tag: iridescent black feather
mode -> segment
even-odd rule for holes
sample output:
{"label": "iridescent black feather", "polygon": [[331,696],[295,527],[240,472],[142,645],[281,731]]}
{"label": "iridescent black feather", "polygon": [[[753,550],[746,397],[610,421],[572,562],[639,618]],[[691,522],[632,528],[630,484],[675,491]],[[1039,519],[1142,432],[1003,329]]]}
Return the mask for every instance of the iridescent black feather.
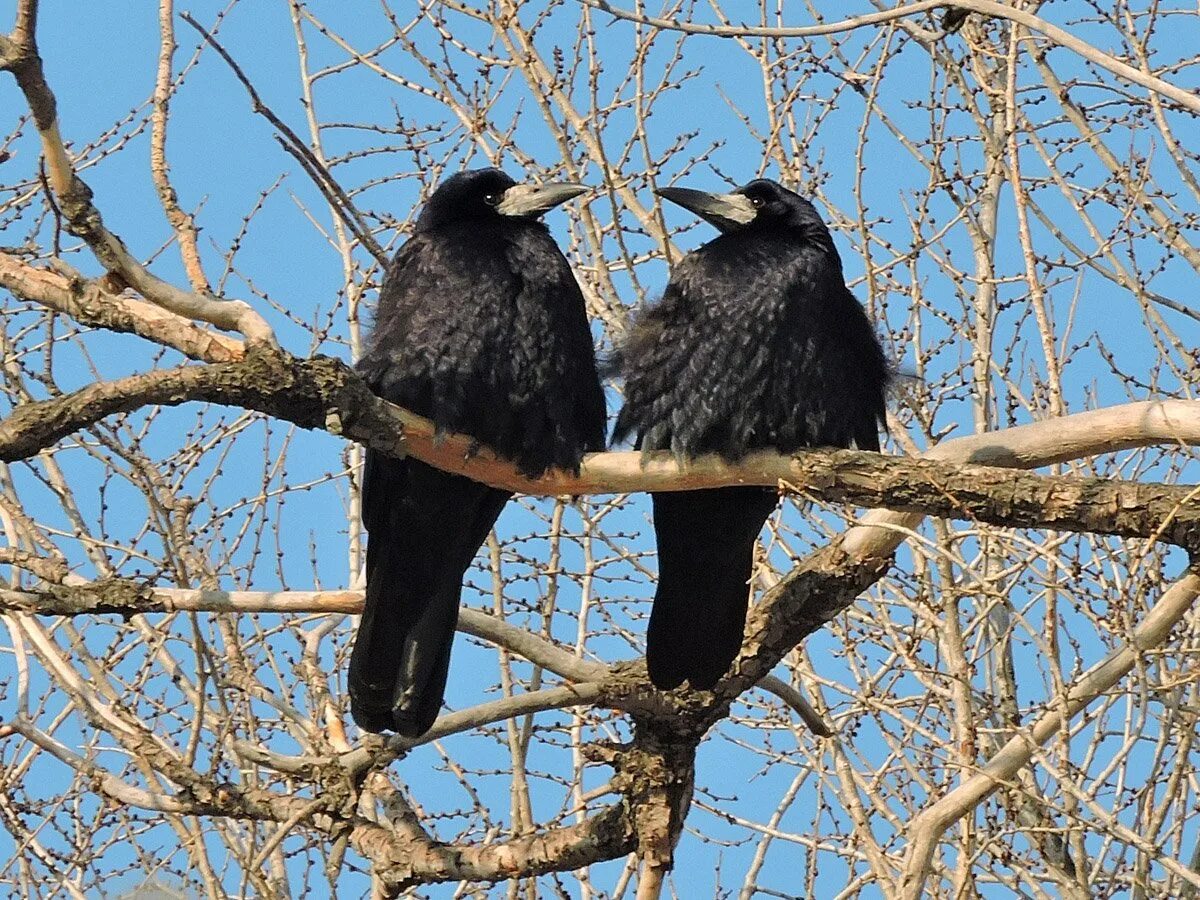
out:
{"label": "iridescent black feather", "polygon": [[[811,203],[771,181],[758,180],[735,192],[753,203],[754,219],[742,225],[722,223],[724,233],[684,258],[674,269],[661,302],[641,313],[617,358],[625,380],[625,403],[615,426],[614,441],[633,435],[642,450],[669,450],[684,458],[713,452],[733,462],[753,450],[769,448],[784,452],[819,446],[879,450],[878,430],[884,423],[889,367],[867,315],[845,285],[841,262],[828,229]],[[653,682],[670,689],[689,679],[692,688],[709,688],[725,673],[741,645],[754,541],[775,504],[774,492],[750,487],[655,495],[653,499],[660,573],[648,636],[648,664]]]}
{"label": "iridescent black feather", "polygon": [[[496,200],[516,184],[497,169],[456,174],[434,192],[387,272],[380,295],[373,333],[358,369],[380,396],[433,420],[440,431],[468,433],[533,476],[553,467],[577,471],[583,453],[604,448],[605,409],[583,297],[568,263],[542,223],[531,217],[500,214]],[[352,655],[349,682],[354,720],[367,731],[395,730],[411,737],[427,731],[439,711],[444,690],[464,573],[510,495],[409,459],[395,460],[368,450],[363,483],[363,523],[369,531],[366,604]]]}

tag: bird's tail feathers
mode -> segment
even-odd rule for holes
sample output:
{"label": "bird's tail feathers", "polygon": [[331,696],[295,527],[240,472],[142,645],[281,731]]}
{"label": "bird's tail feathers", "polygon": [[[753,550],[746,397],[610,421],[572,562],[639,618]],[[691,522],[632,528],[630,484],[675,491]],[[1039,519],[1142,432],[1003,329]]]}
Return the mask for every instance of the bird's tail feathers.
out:
{"label": "bird's tail feathers", "polygon": [[761,488],[726,488],[653,495],[654,519],[659,555],[659,580],[647,636],[647,664],[651,680],[659,689],[671,690],[686,681],[694,689],[711,689],[729,668],[741,647],[750,590],[748,583],[752,571],[754,547],[761,527],[777,502],[776,492]]}
{"label": "bird's tail feathers", "polygon": [[392,730],[407,737],[418,737],[430,728],[440,711],[454,638],[463,576],[479,543],[470,516],[472,509],[464,509],[465,523],[453,542],[442,537],[442,546],[436,546],[439,538],[413,526],[400,529],[373,528],[368,541],[365,604],[350,660],[349,687],[352,718],[362,729],[373,732]]}
{"label": "bird's tail feathers", "polygon": [[406,632],[399,653],[398,672],[391,698],[392,729],[405,737],[418,737],[430,729],[439,714],[445,692],[459,609],[460,577],[453,584],[445,583],[438,585],[422,616]]}
{"label": "bird's tail feathers", "polygon": [[[369,732],[394,731],[407,737],[418,737],[431,727],[441,709],[458,615],[461,574],[452,565],[437,576],[412,565],[412,555],[397,551],[396,544],[373,532],[369,541],[367,585],[364,609],[351,657],[349,683],[352,717],[359,727]],[[371,546],[381,548],[372,555]]]}
{"label": "bird's tail feathers", "polygon": [[398,555],[386,552],[384,533],[381,529],[368,540],[367,565],[367,584],[363,611],[352,649],[348,680],[352,719],[364,730],[376,733],[392,729],[392,699],[399,669],[399,649],[403,644],[406,630],[404,608],[394,595],[396,586],[404,577],[403,562]]}
{"label": "bird's tail feathers", "polygon": [[414,460],[405,460],[404,477],[385,482],[378,470],[372,486],[377,515],[371,522],[367,554],[367,586],[364,610],[351,657],[349,683],[352,718],[366,731],[392,730],[407,737],[418,737],[431,727],[441,708],[455,634],[463,577],[510,495],[458,476],[447,475]]}

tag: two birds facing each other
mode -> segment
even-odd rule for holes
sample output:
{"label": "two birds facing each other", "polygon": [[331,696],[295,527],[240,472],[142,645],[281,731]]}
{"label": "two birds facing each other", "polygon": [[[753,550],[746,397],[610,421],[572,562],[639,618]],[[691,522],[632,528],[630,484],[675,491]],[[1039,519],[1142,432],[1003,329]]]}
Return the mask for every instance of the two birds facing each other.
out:
{"label": "two birds facing each other", "polygon": [[[759,448],[788,452],[817,445],[878,451],[890,371],[870,321],[847,287],[830,232],[811,203],[771,180],[755,180],[727,195],[668,187],[658,193],[710,222],[721,234],[676,264],[662,299],[638,315],[615,360],[625,384],[625,402],[616,421],[614,441],[634,436],[636,448],[692,457],[715,452],[731,462]],[[573,184],[520,185],[495,168],[453,175],[432,194],[385,275],[371,338],[358,368],[379,396],[433,420],[439,430],[467,433],[533,477],[552,467],[577,471],[583,454],[604,449],[606,410],[582,293],[565,258],[538,216],[585,190]],[[368,533],[366,602],[351,658],[349,684],[353,717],[361,728],[415,737],[429,730],[442,705],[464,574],[511,494],[409,459],[394,459],[368,450],[363,479],[363,520]],[[648,675],[658,688],[711,688],[730,667],[742,643],[755,541],[778,500],[774,488],[732,487],[651,495],[660,573],[647,636]]]}

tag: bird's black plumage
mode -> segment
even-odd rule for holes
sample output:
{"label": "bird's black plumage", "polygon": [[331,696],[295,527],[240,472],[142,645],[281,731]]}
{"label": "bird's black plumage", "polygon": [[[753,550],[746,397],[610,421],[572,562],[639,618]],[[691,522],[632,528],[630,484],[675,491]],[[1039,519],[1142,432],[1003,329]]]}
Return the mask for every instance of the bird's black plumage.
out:
{"label": "bird's black plumage", "polygon": [[[731,461],[759,448],[786,452],[813,445],[878,450],[890,369],[864,310],[845,286],[841,262],[828,229],[810,202],[770,180],[756,180],[725,196],[671,188],[660,192],[718,227],[723,234],[686,256],[674,269],[662,300],[639,316],[617,359],[625,380],[625,403],[615,426],[614,440],[633,434],[642,450],[669,450],[684,458],[714,452]],[[777,500],[773,490],[747,487],[653,494],[654,521],[659,553],[659,580],[649,627],[647,653],[650,679],[666,690],[688,680],[693,688],[711,688],[734,660],[742,640],[755,540]]]}
{"label": "bird's black plumage", "polygon": [[[572,185],[520,186],[498,169],[484,169],[453,175],[433,193],[386,274],[368,347],[357,368],[379,395],[433,420],[440,431],[466,433],[515,462],[523,473],[536,476],[552,466],[577,471],[582,453],[604,448],[605,409],[583,297],[567,262],[537,215],[582,190]],[[351,658],[349,685],[353,718],[363,729],[417,736],[429,729],[438,713],[444,692],[464,573],[511,494],[433,468],[414,459],[396,460],[368,450],[363,483],[363,520],[368,532],[366,603]]]}

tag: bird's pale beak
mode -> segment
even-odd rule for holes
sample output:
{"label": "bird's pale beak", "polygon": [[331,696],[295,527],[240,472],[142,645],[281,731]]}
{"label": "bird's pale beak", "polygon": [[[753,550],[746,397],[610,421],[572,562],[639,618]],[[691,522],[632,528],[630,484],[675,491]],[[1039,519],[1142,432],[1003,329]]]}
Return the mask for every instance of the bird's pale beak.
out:
{"label": "bird's pale beak", "polygon": [[655,192],[665,199],[691,211],[723,232],[732,231],[749,224],[757,216],[757,211],[748,197],[738,193],[716,194],[686,188],[668,187],[659,189]]}
{"label": "bird's pale beak", "polygon": [[518,184],[506,190],[500,202],[496,207],[497,211],[503,215],[529,217],[536,217],[561,204],[588,191],[588,187],[579,183],[561,182],[540,184]]}

